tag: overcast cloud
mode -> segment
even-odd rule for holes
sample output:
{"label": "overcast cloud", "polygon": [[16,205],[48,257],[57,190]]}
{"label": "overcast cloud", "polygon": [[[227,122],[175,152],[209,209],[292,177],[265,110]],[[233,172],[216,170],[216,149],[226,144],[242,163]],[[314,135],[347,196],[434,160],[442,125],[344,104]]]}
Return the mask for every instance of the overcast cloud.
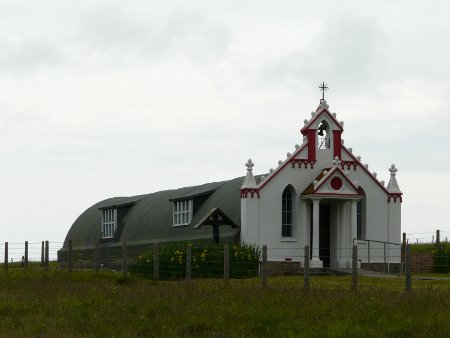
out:
{"label": "overcast cloud", "polygon": [[244,163],[250,156],[255,163],[255,173],[265,173],[302,141],[299,129],[319,101],[318,83],[326,81],[330,88],[327,97],[331,109],[345,124],[344,140],[384,181],[389,179],[387,168],[394,162],[399,168],[398,179],[404,194],[402,231],[411,233],[450,229],[446,192],[450,190],[450,158],[447,139],[450,135],[449,91],[449,3],[435,0],[432,6],[423,1],[212,1],[4,1],[0,5],[0,143],[3,219],[0,231],[0,241],[48,240],[61,241],[77,216],[95,202],[113,196],[126,196],[232,178],[245,175]]}

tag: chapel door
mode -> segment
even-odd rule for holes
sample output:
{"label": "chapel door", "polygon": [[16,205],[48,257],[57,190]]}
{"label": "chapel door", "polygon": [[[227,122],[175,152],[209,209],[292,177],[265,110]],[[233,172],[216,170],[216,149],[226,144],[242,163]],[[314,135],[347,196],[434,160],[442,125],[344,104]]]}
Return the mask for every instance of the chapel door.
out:
{"label": "chapel door", "polygon": [[331,218],[330,205],[322,205],[321,203],[319,210],[320,214],[319,219],[319,257],[323,262],[323,267],[330,267],[330,256],[331,252],[330,248],[331,244],[331,239],[330,241],[331,233],[330,228]]}

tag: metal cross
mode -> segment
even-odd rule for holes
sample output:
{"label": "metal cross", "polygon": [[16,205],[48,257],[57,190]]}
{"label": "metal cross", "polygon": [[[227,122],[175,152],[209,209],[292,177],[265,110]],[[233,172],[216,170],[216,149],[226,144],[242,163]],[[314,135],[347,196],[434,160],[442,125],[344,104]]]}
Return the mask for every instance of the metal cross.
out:
{"label": "metal cross", "polygon": [[322,94],[322,100],[324,100],[324,92],[328,90],[328,86],[323,82],[322,83],[319,87],[320,91],[321,89],[323,93]]}

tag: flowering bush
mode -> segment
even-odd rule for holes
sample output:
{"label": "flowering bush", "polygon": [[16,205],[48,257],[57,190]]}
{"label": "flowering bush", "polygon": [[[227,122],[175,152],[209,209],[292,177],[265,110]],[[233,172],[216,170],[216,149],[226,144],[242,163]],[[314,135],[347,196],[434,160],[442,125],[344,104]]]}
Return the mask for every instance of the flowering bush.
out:
{"label": "flowering bush", "polygon": [[[193,277],[219,277],[223,276],[224,270],[224,245],[197,245],[192,247],[191,256],[191,268]],[[258,247],[250,245],[229,245],[230,277],[244,277],[257,276],[259,267],[260,251]],[[172,278],[184,278],[186,271],[186,255],[187,251],[185,242],[184,243],[172,244],[161,245],[159,249],[159,274],[161,279]],[[140,274],[153,276],[154,262],[153,251],[142,254],[136,258],[134,263],[129,267],[130,271]]]}

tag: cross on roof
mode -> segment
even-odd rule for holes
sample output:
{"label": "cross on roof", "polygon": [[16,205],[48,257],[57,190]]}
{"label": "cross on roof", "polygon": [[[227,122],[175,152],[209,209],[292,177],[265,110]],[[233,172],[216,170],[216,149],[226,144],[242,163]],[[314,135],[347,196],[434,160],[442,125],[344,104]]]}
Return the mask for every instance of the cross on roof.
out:
{"label": "cross on roof", "polygon": [[319,88],[322,92],[322,100],[324,100],[324,92],[328,90],[328,86],[323,82],[322,83],[319,87]]}

